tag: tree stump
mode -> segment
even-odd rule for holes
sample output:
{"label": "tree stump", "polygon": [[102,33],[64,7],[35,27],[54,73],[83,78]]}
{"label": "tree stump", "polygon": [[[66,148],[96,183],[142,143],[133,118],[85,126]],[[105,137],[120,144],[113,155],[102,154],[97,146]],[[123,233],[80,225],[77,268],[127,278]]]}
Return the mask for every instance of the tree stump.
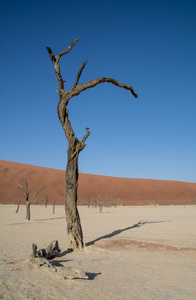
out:
{"label": "tree stump", "polygon": [[88,279],[88,277],[86,273],[82,270],[78,270],[70,267],[58,267],[54,266],[51,261],[47,260],[50,258],[53,258],[58,255],[61,251],[59,247],[58,242],[59,241],[55,240],[50,243],[48,247],[44,249],[41,249],[37,251],[37,245],[33,243],[32,245],[32,249],[33,249],[32,253],[30,256],[30,261],[32,265],[38,268],[40,268],[45,272],[49,273],[60,279]]}

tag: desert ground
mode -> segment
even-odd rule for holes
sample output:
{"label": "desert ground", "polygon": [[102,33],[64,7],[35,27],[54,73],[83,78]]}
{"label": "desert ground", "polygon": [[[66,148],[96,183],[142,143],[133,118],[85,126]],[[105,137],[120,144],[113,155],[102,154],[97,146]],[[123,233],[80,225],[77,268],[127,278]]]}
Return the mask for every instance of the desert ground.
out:
{"label": "desert ground", "polygon": [[[31,205],[31,221],[25,220],[25,206],[21,205],[18,213],[15,213],[17,205],[0,205],[1,243],[1,248],[0,252],[1,262],[0,274],[1,278],[1,286],[0,299],[43,299],[93,299],[97,300],[112,299],[195,299],[196,291],[196,206],[192,205],[150,206],[131,206],[103,208],[103,212],[99,213],[98,208],[82,206],[78,206],[79,209],[86,246],[84,250],[75,252],[68,252],[68,239],[66,233],[66,223],[64,211],[64,206],[58,205],[53,215],[52,205],[47,207],[36,205]],[[70,267],[85,271],[89,279],[59,279],[53,274],[47,272],[30,264],[29,258],[32,251],[32,243],[36,243],[39,249],[47,247],[52,240],[58,240],[62,252],[51,261],[57,268]]]}

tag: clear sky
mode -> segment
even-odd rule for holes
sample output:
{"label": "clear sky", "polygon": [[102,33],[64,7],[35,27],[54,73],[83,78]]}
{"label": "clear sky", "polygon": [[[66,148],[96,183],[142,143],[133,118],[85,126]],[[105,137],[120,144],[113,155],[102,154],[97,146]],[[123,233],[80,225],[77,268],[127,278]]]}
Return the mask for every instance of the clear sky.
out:
{"label": "clear sky", "polygon": [[111,77],[123,83],[131,85],[138,94],[138,100],[130,96],[128,91],[106,83],[86,91],[71,100],[69,105],[70,119],[76,135],[80,140],[85,134],[85,128],[89,126],[91,133],[86,142],[88,146],[80,153],[79,164],[79,172],[84,173],[122,177],[173,180],[196,182],[196,19],[196,0],[123,0],[119,1],[109,0],[94,1],[90,0],[57,0],[53,1],[33,0],[0,0],[0,127],[0,159],[64,170],[66,165],[67,142],[56,112],[58,102],[57,83],[53,66],[45,47],[50,46],[55,55],[67,48],[75,38],[81,38],[69,53],[61,58],[61,69],[65,85],[65,89],[69,90],[73,85],[78,69],[84,61],[89,60],[80,79],[80,83],[101,77]]}

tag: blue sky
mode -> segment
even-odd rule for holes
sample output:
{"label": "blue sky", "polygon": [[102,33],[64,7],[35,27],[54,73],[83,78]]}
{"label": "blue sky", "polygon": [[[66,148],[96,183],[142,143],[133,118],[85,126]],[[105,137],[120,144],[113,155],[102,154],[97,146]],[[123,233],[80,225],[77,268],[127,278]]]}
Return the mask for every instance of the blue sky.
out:
{"label": "blue sky", "polygon": [[141,1],[126,0],[116,1],[107,0],[93,1],[62,0],[50,1],[37,0],[15,1],[0,0],[0,38],[1,42],[0,53],[0,122],[1,126],[0,137],[1,141],[0,159],[64,170],[66,166],[67,143],[56,112],[58,102],[57,83],[52,63],[46,50],[46,45],[50,46],[55,55],[69,46],[74,39],[81,38],[69,53],[60,59],[63,78],[66,82],[65,89],[69,90],[73,85],[78,69],[84,61],[89,60],[80,79],[80,83],[101,77],[111,77],[123,83],[131,85],[139,96],[136,101],[127,91],[106,83],[84,92],[69,102],[70,120],[76,135],[80,140],[85,134],[85,128],[89,127],[91,132],[86,148],[80,153],[79,164],[79,172],[86,173],[122,177],[173,180],[196,182],[196,140],[195,136],[196,118],[196,2],[188,0],[168,1],[151,0]]}

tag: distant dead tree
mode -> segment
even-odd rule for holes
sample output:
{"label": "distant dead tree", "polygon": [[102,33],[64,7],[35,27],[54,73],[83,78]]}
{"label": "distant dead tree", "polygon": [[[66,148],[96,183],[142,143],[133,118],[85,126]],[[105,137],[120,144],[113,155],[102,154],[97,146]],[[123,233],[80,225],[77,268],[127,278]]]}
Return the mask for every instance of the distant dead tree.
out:
{"label": "distant dead tree", "polygon": [[90,192],[88,196],[88,200],[87,203],[89,209],[90,207]]}
{"label": "distant dead tree", "polygon": [[97,196],[94,196],[94,198],[92,206],[92,208],[94,204],[94,208],[95,208],[99,207],[99,203],[98,198]]}
{"label": "distant dead tree", "polygon": [[81,224],[79,214],[77,207],[77,199],[78,177],[78,161],[79,153],[83,150],[86,145],[85,142],[90,134],[89,128],[86,128],[86,133],[82,139],[80,140],[76,137],[70,122],[69,117],[69,112],[67,108],[70,99],[78,95],[82,92],[86,90],[102,83],[111,83],[117,86],[128,90],[133,96],[137,98],[137,94],[136,94],[131,86],[123,84],[112,78],[107,77],[95,79],[85,83],[79,84],[79,80],[87,61],[84,62],[79,69],[73,86],[69,92],[64,89],[64,81],[61,74],[60,67],[60,58],[64,55],[70,52],[73,46],[77,43],[79,39],[75,39],[70,45],[67,49],[61,52],[55,56],[52,51],[50,47],[46,46],[48,52],[54,67],[56,77],[58,82],[59,104],[58,102],[57,112],[64,131],[64,133],[68,141],[67,161],[65,181],[65,207],[67,226],[67,231],[70,243],[70,248],[74,250],[83,248],[83,236]]}
{"label": "distant dead tree", "polygon": [[31,200],[29,200],[29,196],[31,192],[34,188],[34,186],[29,192],[28,189],[28,183],[25,177],[24,180],[24,185],[20,184],[16,184],[23,189],[24,197],[25,197],[26,209],[26,219],[30,221],[30,207],[31,203],[35,201],[35,198],[39,192],[41,192],[46,186],[46,185],[41,188],[35,193],[34,194]]}
{"label": "distant dead tree", "polygon": [[155,208],[157,205],[157,200],[155,196],[153,198],[153,202]]}
{"label": "distant dead tree", "polygon": [[19,202],[17,206],[17,208],[15,213],[18,213],[21,202],[21,200],[19,200]]}
{"label": "distant dead tree", "polygon": [[50,199],[49,200],[48,195],[46,195],[40,199],[42,199],[43,202],[44,200],[45,206],[46,208],[47,206],[47,205]]}
{"label": "distant dead tree", "polygon": [[56,196],[53,196],[53,214],[55,214],[55,206],[56,200]]}
{"label": "distant dead tree", "polygon": [[103,207],[103,202],[100,195],[99,194],[98,192],[97,195],[98,197],[97,202],[98,200],[99,213],[102,213]]}
{"label": "distant dead tree", "polygon": [[120,199],[118,195],[115,199],[115,208],[117,208],[117,207],[120,203]]}
{"label": "distant dead tree", "polygon": [[110,206],[110,197],[106,196],[106,201],[108,209]]}

